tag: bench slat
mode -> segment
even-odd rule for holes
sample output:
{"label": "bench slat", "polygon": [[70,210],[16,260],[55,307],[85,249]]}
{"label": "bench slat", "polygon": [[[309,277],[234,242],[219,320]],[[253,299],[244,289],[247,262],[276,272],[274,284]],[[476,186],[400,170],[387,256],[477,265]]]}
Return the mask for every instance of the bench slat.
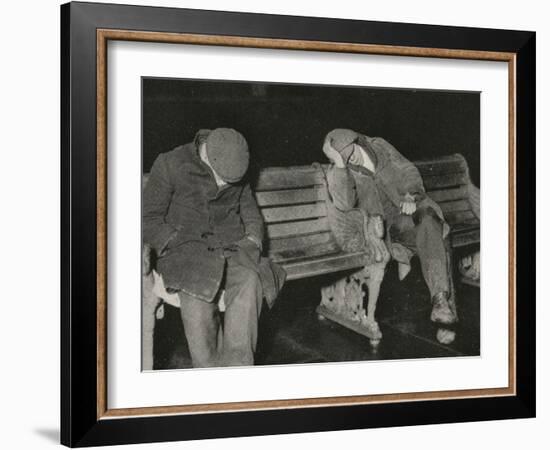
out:
{"label": "bench slat", "polygon": [[450,155],[450,156],[434,160],[422,161],[418,161],[414,163],[419,170],[422,176],[439,175],[451,173],[460,173],[467,172],[467,164],[464,158],[459,155]]}
{"label": "bench slat", "polygon": [[269,252],[278,252],[290,249],[299,249],[315,245],[329,242],[334,240],[334,237],[331,232],[321,232],[321,233],[274,239],[270,240],[268,244]]}
{"label": "bench slat", "polygon": [[285,222],[294,221],[302,219],[306,219],[323,217],[327,214],[325,202],[319,202],[317,203],[306,204],[294,206],[288,206],[269,208],[264,208],[261,210],[264,220],[267,224],[277,222]]}
{"label": "bench slat", "polygon": [[259,207],[267,206],[286,205],[300,204],[321,201],[325,199],[324,189],[320,186],[316,186],[311,188],[282,190],[278,191],[265,191],[256,193],[256,199]]}
{"label": "bench slat", "polygon": [[480,222],[478,218],[477,217],[475,218],[466,220],[460,223],[457,223],[453,225],[451,232],[454,232],[459,233],[465,231],[467,231],[481,227],[480,226]]}
{"label": "bench slat", "polygon": [[427,190],[427,194],[435,201],[439,203],[447,201],[455,200],[468,199],[468,190],[467,186],[460,186],[462,187],[448,189],[444,190],[432,190],[434,191]]}
{"label": "bench slat", "polygon": [[293,236],[316,233],[326,231],[330,231],[330,227],[327,218],[319,218],[321,219],[307,220],[296,222],[268,224],[266,228],[269,239],[273,239],[275,238]]}
{"label": "bench slat", "polygon": [[457,232],[456,230],[452,230],[451,235],[451,241],[452,247],[460,247],[480,242],[480,231],[479,227],[463,232]]}
{"label": "bench slat", "polygon": [[261,171],[257,180],[254,186],[254,191],[267,191],[300,188],[308,186],[319,185],[323,184],[323,176],[321,172],[314,168],[306,167],[308,168],[275,168],[268,170]]}
{"label": "bench slat", "polygon": [[314,258],[332,254],[341,253],[341,250],[335,241],[330,241],[330,242],[299,248],[285,250],[278,252],[270,252],[270,257],[276,262],[282,263],[294,260],[300,260]]}
{"label": "bench slat", "polygon": [[429,191],[447,188],[457,186],[465,185],[469,182],[469,178],[466,172],[460,173],[452,173],[443,175],[429,176],[424,176],[423,179],[424,185],[426,190]]}
{"label": "bench slat", "polygon": [[450,212],[444,213],[445,220],[446,220],[452,228],[455,224],[463,223],[466,221],[474,221],[478,219],[475,216],[472,211],[459,211],[455,212]]}
{"label": "bench slat", "polygon": [[468,200],[459,200],[455,201],[440,202],[439,204],[444,214],[452,212],[465,211],[471,211],[471,206]]}
{"label": "bench slat", "polygon": [[341,253],[333,255],[307,260],[298,261],[287,263],[282,265],[287,273],[287,279],[288,281],[326,274],[341,271],[363,267],[366,263],[366,258],[364,253]]}

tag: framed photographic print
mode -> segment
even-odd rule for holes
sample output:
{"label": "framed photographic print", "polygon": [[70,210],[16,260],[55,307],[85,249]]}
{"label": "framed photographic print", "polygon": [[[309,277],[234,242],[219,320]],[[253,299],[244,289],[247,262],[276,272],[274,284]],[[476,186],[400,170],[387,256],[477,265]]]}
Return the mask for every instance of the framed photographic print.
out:
{"label": "framed photographic print", "polygon": [[534,295],[535,33],[529,32],[85,3],[61,6],[62,105],[62,314],[61,441],[70,447],[531,417],[535,416],[535,312]]}

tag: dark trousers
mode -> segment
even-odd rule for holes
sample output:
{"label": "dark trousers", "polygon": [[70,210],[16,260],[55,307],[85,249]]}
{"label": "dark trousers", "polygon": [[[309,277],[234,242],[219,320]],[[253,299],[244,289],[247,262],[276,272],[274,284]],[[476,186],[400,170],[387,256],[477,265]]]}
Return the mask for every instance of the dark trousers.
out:
{"label": "dark trousers", "polygon": [[416,225],[407,229],[399,229],[399,227],[394,227],[390,228],[391,237],[393,242],[398,242],[411,250],[418,255],[420,262],[423,275],[432,296],[442,291],[446,291],[450,293],[450,288],[449,275],[447,267],[447,253],[445,244],[442,234],[442,224],[438,218],[432,215],[426,214],[421,217]]}
{"label": "dark trousers", "polygon": [[225,271],[225,281],[222,287],[225,291],[224,300],[226,307],[222,324],[217,298],[214,302],[203,301],[180,291],[179,295],[181,303],[181,316],[192,360],[193,367],[210,367],[248,365],[253,365],[257,339],[258,319],[261,311],[262,299],[262,291],[259,276],[257,272],[236,263],[232,258],[228,258]]}

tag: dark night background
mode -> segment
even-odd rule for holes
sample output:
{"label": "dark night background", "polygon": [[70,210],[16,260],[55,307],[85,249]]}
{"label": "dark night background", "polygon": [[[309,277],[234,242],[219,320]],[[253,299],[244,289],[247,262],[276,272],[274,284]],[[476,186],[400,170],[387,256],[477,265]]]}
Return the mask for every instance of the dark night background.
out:
{"label": "dark night background", "polygon": [[409,160],[424,159],[454,153],[462,153],[468,161],[473,182],[479,185],[480,105],[478,92],[442,91],[263,83],[143,78],[143,171],[148,172],[157,155],[192,140],[197,130],[203,128],[231,127],[240,131],[248,141],[254,167],[301,165],[325,161],[321,148],[325,134],[335,128],[350,128],[370,136],[381,136],[391,143]]}

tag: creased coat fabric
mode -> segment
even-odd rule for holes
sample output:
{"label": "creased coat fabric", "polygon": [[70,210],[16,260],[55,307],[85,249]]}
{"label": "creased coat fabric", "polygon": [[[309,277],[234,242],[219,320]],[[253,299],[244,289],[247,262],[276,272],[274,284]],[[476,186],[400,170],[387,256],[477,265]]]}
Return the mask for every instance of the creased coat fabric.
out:
{"label": "creased coat fabric", "polygon": [[[359,135],[357,142],[367,153],[371,159],[375,167],[374,173],[361,166],[349,165],[345,168],[331,167],[327,175],[331,194],[335,204],[339,209],[346,210],[357,205],[372,215],[379,214],[385,218],[387,230],[394,228],[401,232],[415,228],[414,217],[401,214],[400,205],[407,193],[411,194],[415,197],[417,208],[417,213],[431,209],[437,216],[442,224],[442,238],[446,238],[450,230],[449,226],[445,221],[442,211],[438,204],[427,195],[419,172],[415,165],[398,152],[391,144],[382,138]],[[407,269],[400,268],[400,273],[406,274],[410,265],[410,259],[414,253],[399,243],[392,243],[390,233],[386,233],[386,239],[393,258],[401,264],[408,265]]]}
{"label": "creased coat fabric", "polygon": [[[148,181],[143,193],[143,239],[153,247],[157,256],[156,266],[168,290],[181,290],[204,301],[213,301],[220,287],[224,275],[225,261],[224,251],[242,251],[237,243],[247,235],[261,243],[263,239],[263,221],[249,185],[245,180],[237,184],[231,184],[218,189],[211,169],[200,158],[196,144],[190,143],[158,156],[152,167]],[[253,268],[260,273],[259,263]]]}

